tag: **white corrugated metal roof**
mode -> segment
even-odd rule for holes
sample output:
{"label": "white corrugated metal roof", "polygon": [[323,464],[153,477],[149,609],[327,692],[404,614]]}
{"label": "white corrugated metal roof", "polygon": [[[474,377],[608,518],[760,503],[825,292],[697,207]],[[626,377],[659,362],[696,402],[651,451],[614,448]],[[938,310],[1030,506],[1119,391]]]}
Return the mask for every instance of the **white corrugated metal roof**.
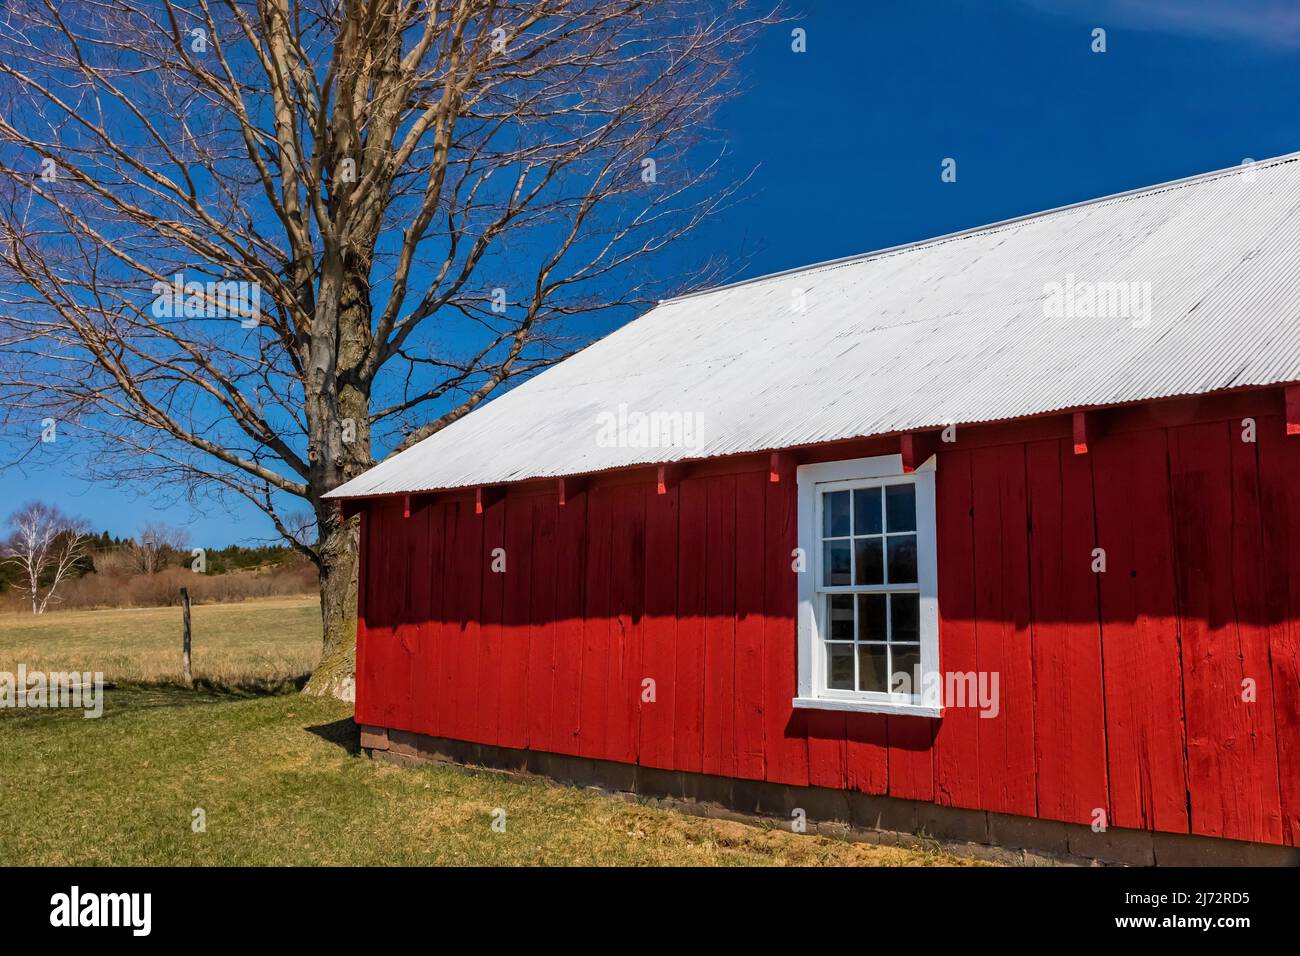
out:
{"label": "white corrugated metal roof", "polygon": [[[1050,412],[1300,380],[1300,159],[1298,154],[1093,201],[914,244],[774,275],[668,301],[575,355],[333,491],[332,498],[465,487],[783,448],[946,425],[1008,419]],[[1051,317],[1044,307],[1052,283],[1067,284],[1150,283],[1151,318]],[[698,428],[689,444],[645,448],[635,433],[612,443],[602,429],[622,406],[633,423],[637,414],[688,415]],[[807,310],[794,308],[801,291]]]}

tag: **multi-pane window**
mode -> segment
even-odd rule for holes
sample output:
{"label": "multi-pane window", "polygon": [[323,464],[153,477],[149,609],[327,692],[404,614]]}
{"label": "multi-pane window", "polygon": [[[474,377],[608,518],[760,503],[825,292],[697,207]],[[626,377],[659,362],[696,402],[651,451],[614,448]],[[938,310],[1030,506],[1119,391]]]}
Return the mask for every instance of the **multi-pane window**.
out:
{"label": "multi-pane window", "polygon": [[[916,501],[915,484],[910,480],[820,492],[821,530],[821,579],[819,589],[828,626],[823,636],[826,689],[886,693],[919,686],[920,650]],[[896,675],[907,674],[905,684]]]}
{"label": "multi-pane window", "polygon": [[799,579],[798,653],[799,677],[795,706],[938,716],[942,708],[922,693],[928,675],[937,675],[939,665],[935,496],[936,459],[932,458],[912,472],[904,473],[900,455],[806,464],[798,468],[799,544],[808,561]]}

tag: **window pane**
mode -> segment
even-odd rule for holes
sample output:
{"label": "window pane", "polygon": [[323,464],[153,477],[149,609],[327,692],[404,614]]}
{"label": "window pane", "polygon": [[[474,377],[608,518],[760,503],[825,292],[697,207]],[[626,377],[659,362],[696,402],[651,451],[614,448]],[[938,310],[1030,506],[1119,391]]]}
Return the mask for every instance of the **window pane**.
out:
{"label": "window pane", "polygon": [[859,489],[853,491],[854,518],[853,531],[855,535],[879,534],[882,532],[881,489],[877,488]]}
{"label": "window pane", "polygon": [[910,484],[888,486],[885,490],[888,531],[892,532],[916,530],[915,497],[915,486]]}
{"label": "window pane", "polygon": [[866,538],[864,539],[854,539],[855,559],[855,584],[883,584],[882,538]]}
{"label": "window pane", "polygon": [[916,535],[899,535],[888,537],[888,571],[890,583],[915,583],[917,579]]}
{"label": "window pane", "polygon": [[891,601],[891,619],[892,629],[891,640],[909,642],[919,641],[919,594],[894,594],[889,596]]}
{"label": "window pane", "polygon": [[831,537],[848,536],[850,532],[849,497],[849,491],[842,491],[823,494],[823,537]]}
{"label": "window pane", "polygon": [[846,585],[851,584],[850,553],[850,545],[848,539],[841,541],[830,541],[824,542],[823,560],[824,582],[827,586]]}
{"label": "window pane", "polygon": [[853,602],[853,595],[849,594],[842,595],[829,595],[829,602],[830,640],[839,641],[852,641],[854,629]]}
{"label": "window pane", "polygon": [[890,690],[895,693],[919,694],[921,687],[920,660],[920,645],[890,645],[892,656],[892,668],[890,678]]}
{"label": "window pane", "polygon": [[888,687],[887,678],[888,664],[887,655],[888,645],[880,644],[859,644],[858,648],[860,677],[859,691],[887,692]]}
{"label": "window pane", "polygon": [[886,624],[886,594],[863,594],[858,596],[859,606],[859,632],[858,639],[864,641],[884,641],[888,639]]}
{"label": "window pane", "polygon": [[854,690],[854,677],[853,644],[828,644],[826,645],[827,655],[827,687],[831,689]]}

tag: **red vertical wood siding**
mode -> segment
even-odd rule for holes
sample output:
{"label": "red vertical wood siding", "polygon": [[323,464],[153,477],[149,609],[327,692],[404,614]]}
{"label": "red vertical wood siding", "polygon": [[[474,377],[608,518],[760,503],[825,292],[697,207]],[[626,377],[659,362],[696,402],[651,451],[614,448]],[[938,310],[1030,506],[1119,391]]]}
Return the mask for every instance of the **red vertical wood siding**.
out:
{"label": "red vertical wood siding", "polygon": [[976,726],[979,751],[979,806],[984,809],[1024,815],[1035,814],[1036,773],[1033,749],[1033,689],[1029,634],[1029,575],[1025,446],[1014,444],[977,449],[972,456],[973,498],[976,573],[974,606],[977,671],[999,673],[1000,704],[996,717],[979,719]]}
{"label": "red vertical wood siding", "polygon": [[736,478],[735,602],[736,620],[734,643],[735,683],[732,703],[734,725],[735,775],[742,778],[760,780],[765,776],[764,756],[765,698],[763,682],[765,559],[765,527],[764,516],[767,475],[762,472],[749,472]]}
{"label": "red vertical wood siding", "polygon": [[1258,448],[1261,521],[1265,556],[1263,571],[1265,612],[1263,618],[1267,626],[1271,666],[1275,734],[1282,812],[1283,843],[1300,846],[1300,479],[1300,440],[1282,434],[1280,417],[1259,418]]}
{"label": "red vertical wood siding", "polygon": [[647,501],[645,578],[645,614],[642,657],[643,679],[652,682],[641,694],[640,706],[641,710],[639,753],[641,764],[664,769],[674,768],[674,721],[677,684],[676,673],[678,547],[678,510],[679,488],[674,485],[661,494],[649,494]]}
{"label": "red vertical wood siding", "polygon": [[1183,660],[1191,825],[1196,832],[1236,839],[1280,840],[1281,816],[1272,709],[1271,680],[1258,681],[1269,668],[1267,643],[1261,639],[1258,594],[1262,571],[1255,456],[1236,452],[1229,424],[1210,423],[1171,430],[1170,459],[1175,514],[1200,518],[1175,522]]}
{"label": "red vertical wood siding", "polygon": [[1098,577],[1092,570],[1094,550],[1097,546],[1090,456],[1074,455],[1072,442],[1056,440],[1028,444],[1026,460],[1029,483],[1030,533],[1030,593],[1037,804],[1037,815],[1044,818],[1091,825],[1108,805],[1108,790]]}
{"label": "red vertical wood siding", "polygon": [[565,505],[559,506],[556,572],[556,639],[550,749],[556,753],[576,755],[580,753],[583,626],[585,595],[587,496],[584,491],[568,499]]}
{"label": "red vertical wood siding", "polygon": [[524,668],[526,683],[524,715],[525,725],[525,747],[548,751],[554,750],[553,728],[557,619],[557,573],[562,564],[562,557],[557,550],[559,527],[559,507],[556,499],[539,497],[533,500],[532,577],[530,584],[531,601],[529,618],[525,623],[529,629],[527,658]]}
{"label": "red vertical wood siding", "polygon": [[[505,573],[492,570],[492,561],[486,562],[493,577],[502,579],[502,623],[499,633],[498,659],[495,666],[498,673],[498,692],[497,745],[520,749],[527,745],[526,702],[530,645],[531,592],[536,561],[532,550],[534,509],[528,497],[512,501],[503,499]],[[479,668],[481,682],[487,664],[481,658]]]}
{"label": "red vertical wood siding", "polygon": [[[943,452],[939,460],[936,493],[939,604],[941,665],[945,671],[970,674],[978,670],[975,623],[975,564],[973,478],[970,452],[960,448]],[[934,761],[937,804],[967,808],[980,808],[979,785],[980,774],[979,717],[975,708],[950,708],[936,728]]]}
{"label": "red vertical wood siding", "polygon": [[582,677],[579,688],[581,703],[578,732],[581,742],[579,751],[581,755],[604,759],[608,757],[606,712],[609,669],[611,620],[609,595],[612,536],[611,524],[612,489],[594,487],[588,493],[587,555],[582,665]]}
{"label": "red vertical wood siding", "polygon": [[[468,715],[476,740],[494,745],[502,742],[499,735],[503,685],[507,678],[507,643],[504,639],[503,607],[507,580],[516,594],[521,573],[504,574],[492,569],[504,546],[506,500],[501,498],[485,505],[482,516],[483,536],[482,560],[477,570],[481,585],[481,615],[477,620],[479,631],[476,642],[479,648],[474,671],[476,675],[474,704]],[[516,552],[513,558],[517,571],[523,571],[528,556]],[[513,515],[512,528],[517,528],[522,524],[517,515]],[[472,634],[466,632],[465,640],[475,640]]]}
{"label": "red vertical wood siding", "polygon": [[[400,502],[372,502],[363,513],[356,719],[364,723],[480,742],[796,785],[811,784],[1088,824],[1103,814],[1109,824],[1295,845],[1300,837],[1300,439],[1286,437],[1282,414],[1264,407],[1256,417],[1258,442],[1243,442],[1239,419],[1211,415],[1099,433],[1078,456],[1067,432],[1001,430],[940,447],[937,480],[940,654],[944,672],[998,672],[998,715],[950,706],[941,719],[792,710],[796,686],[796,480],[788,461],[772,482],[766,462],[687,475],[658,494],[652,478],[596,477],[565,501],[536,487],[513,488],[475,515],[472,497],[445,496],[403,518]],[[492,570],[493,548],[505,549],[505,573]]]}
{"label": "red vertical wood siding", "polygon": [[707,483],[701,479],[680,483],[677,626],[676,631],[675,688],[674,769],[701,772],[703,763],[703,729],[705,646],[705,572],[709,555],[706,550]]}
{"label": "red vertical wood siding", "polygon": [[1186,747],[1182,703],[1182,666],[1176,592],[1166,433],[1162,432],[1119,436],[1096,445],[1094,466],[1098,545],[1105,553],[1108,571],[1100,576],[1104,683],[1106,698],[1110,825],[1177,831],[1187,830]]}
{"label": "red vertical wood siding", "polygon": [[644,606],[645,566],[645,500],[647,491],[654,492],[648,485],[619,486],[612,500],[610,589],[611,615],[609,667],[606,702],[607,750],[608,759],[626,762],[636,762],[643,675],[641,658]]}
{"label": "red vertical wood siding", "polygon": [[[797,589],[790,584],[798,559],[796,550],[798,541],[794,467],[787,458],[778,462],[777,481],[767,481],[764,513],[765,535],[763,625],[764,733],[765,778],[769,781],[805,787],[809,781],[806,722],[807,711],[794,711],[788,704],[797,692],[797,647],[790,637],[794,630],[797,605]],[[681,536],[685,540],[685,514],[683,510]]]}

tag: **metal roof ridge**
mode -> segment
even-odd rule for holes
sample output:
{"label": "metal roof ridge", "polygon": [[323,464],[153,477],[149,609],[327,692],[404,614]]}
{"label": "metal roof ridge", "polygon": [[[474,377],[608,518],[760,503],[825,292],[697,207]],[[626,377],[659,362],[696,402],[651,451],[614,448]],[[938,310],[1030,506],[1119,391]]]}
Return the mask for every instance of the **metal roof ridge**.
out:
{"label": "metal roof ridge", "polygon": [[[1169,189],[1180,188],[1205,180],[1243,173],[1243,164],[1233,166],[1067,204],[927,238],[788,269],[686,293],[658,301],[660,306],[721,292],[764,281],[831,268],[907,251],[913,249],[990,232],[1013,225],[1062,213],[1079,208],[1151,194]],[[1255,167],[1280,165],[1300,159],[1300,150],[1275,157],[1252,162]]]}

